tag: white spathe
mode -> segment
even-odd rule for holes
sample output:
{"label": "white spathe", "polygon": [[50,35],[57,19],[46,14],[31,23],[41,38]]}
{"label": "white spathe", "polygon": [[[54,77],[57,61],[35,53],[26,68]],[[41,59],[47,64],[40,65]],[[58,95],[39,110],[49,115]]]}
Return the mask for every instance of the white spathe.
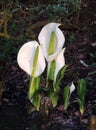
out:
{"label": "white spathe", "polygon": [[[65,66],[65,57],[64,56],[65,48],[63,48],[57,56],[58,57],[55,57],[56,68],[55,69],[54,76],[54,80],[55,82],[59,71]],[[48,72],[50,70],[51,62],[48,62]]]}
{"label": "white spathe", "polygon": [[35,53],[37,46],[39,46],[39,53],[37,65],[36,71],[34,77],[38,77],[40,74],[41,76],[41,74],[44,70],[46,65],[45,62],[44,56],[43,55],[42,50],[37,41],[31,41],[26,43],[20,48],[20,49],[17,56],[17,61],[20,67],[29,75],[33,74],[32,73],[33,65],[33,61]]}
{"label": "white spathe", "polygon": [[73,81],[70,87],[70,96],[71,94],[75,89],[75,85],[73,83]]}
{"label": "white spathe", "polygon": [[65,48],[63,48],[59,54],[57,56],[55,60],[56,62],[56,67],[54,75],[54,81],[55,81],[58,73],[61,69],[61,68],[65,66],[65,59],[64,54]]}
{"label": "white spathe", "polygon": [[[65,42],[65,38],[63,34],[63,32],[57,27],[61,24],[55,23],[50,23],[46,25],[45,25],[40,32],[38,38],[41,46],[43,50],[44,56],[45,56],[47,61],[49,62],[55,59],[56,56],[58,55],[62,48]],[[55,37],[56,35],[55,40],[55,49],[53,54],[51,55],[48,54],[49,45],[52,32],[55,32]]]}

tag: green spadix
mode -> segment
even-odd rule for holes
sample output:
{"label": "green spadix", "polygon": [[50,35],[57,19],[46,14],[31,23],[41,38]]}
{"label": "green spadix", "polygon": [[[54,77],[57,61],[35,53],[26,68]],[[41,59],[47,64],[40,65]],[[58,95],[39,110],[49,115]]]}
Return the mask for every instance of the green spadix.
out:
{"label": "green spadix", "polygon": [[54,53],[55,47],[55,42],[56,44],[55,40],[56,40],[55,32],[52,31],[49,44],[48,53],[50,55],[52,55]]}

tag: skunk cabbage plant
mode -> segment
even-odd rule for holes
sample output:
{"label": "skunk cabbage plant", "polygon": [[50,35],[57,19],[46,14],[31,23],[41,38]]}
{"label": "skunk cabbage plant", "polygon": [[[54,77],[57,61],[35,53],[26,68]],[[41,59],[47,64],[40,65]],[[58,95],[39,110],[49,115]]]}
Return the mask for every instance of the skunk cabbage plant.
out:
{"label": "skunk cabbage plant", "polygon": [[64,75],[64,73],[66,69],[64,53],[65,52],[65,48],[63,48],[63,46],[65,42],[65,38],[62,31],[60,30],[59,25],[61,24],[55,23],[49,23],[42,28],[39,34],[38,39],[40,44],[39,45],[37,41],[31,41],[24,44],[20,49],[18,53],[17,60],[20,67],[29,75],[30,75],[30,84],[28,92],[28,96],[30,100],[37,109],[39,109],[41,95],[40,90],[40,77],[44,70],[45,70],[46,65],[45,58],[47,62],[47,68],[46,87],[48,91],[47,95],[48,95],[52,102],[53,107],[55,107],[57,104],[59,96],[58,92],[59,90],[60,81],[61,81]]}
{"label": "skunk cabbage plant", "polygon": [[[60,30],[59,25],[61,24],[55,23],[50,23],[46,25],[45,25],[41,30],[38,37],[39,43],[36,41],[32,41],[28,42],[21,46],[17,56],[17,61],[19,65],[30,77],[30,82],[28,90],[28,95],[29,99],[34,106],[37,110],[40,110],[40,108],[44,107],[45,113],[49,108],[50,107],[46,108],[47,100],[41,107],[42,98],[44,98],[44,93],[45,91],[46,95],[51,102],[52,106],[52,107],[56,107],[57,104],[59,99],[60,85],[62,79],[67,68],[67,66],[65,63],[65,58],[64,56],[65,48],[63,48],[65,42],[65,38],[62,31]],[[78,95],[77,102],[79,103],[80,111],[82,114],[84,112],[84,108],[86,89],[86,81],[81,79],[78,83],[78,86],[77,91]],[[66,111],[68,107],[70,102],[69,101],[71,95],[75,88],[74,84],[72,82],[71,86],[66,86],[63,91],[64,108]],[[46,83],[45,87],[41,88],[40,87],[40,79],[41,75],[44,71],[46,66],[47,63],[47,70]],[[42,95],[42,91],[43,89],[43,93]],[[42,106],[44,105],[45,103],[45,106]]]}
{"label": "skunk cabbage plant", "polygon": [[69,100],[72,93],[75,89],[75,84],[74,86],[73,81],[71,85],[72,86],[66,86],[64,89],[63,95],[64,103],[64,110],[67,110],[70,103]]}
{"label": "skunk cabbage plant", "polygon": [[80,113],[83,114],[84,112],[85,96],[86,96],[87,88],[87,83],[85,79],[81,79],[78,81],[77,92],[78,96],[77,101],[79,105]]}
{"label": "skunk cabbage plant", "polygon": [[50,97],[54,108],[56,106],[58,101],[59,95],[58,93],[59,89],[60,82],[64,75],[65,69],[66,71],[65,63],[65,59],[64,54],[65,48],[63,48],[63,46],[65,42],[65,38],[62,31],[60,30],[59,25],[61,24],[55,23],[50,23],[46,25],[42,28],[42,29],[40,33],[38,38],[43,52],[47,62],[47,82],[46,87],[48,87],[49,91],[49,99]]}
{"label": "skunk cabbage plant", "polygon": [[48,72],[47,73],[48,77],[47,75],[48,84],[47,84],[49,87],[50,93],[49,91],[49,96],[52,101],[53,107],[55,107],[56,106],[58,102],[59,96],[60,83],[62,79],[64,76],[65,70],[66,72],[67,65],[65,65],[65,59],[64,54],[65,48],[63,48],[60,53],[59,53],[55,59],[56,60],[51,61],[53,62],[48,62]]}
{"label": "skunk cabbage plant", "polygon": [[32,42],[28,42],[23,45],[20,49],[18,53],[17,60],[18,63],[21,68],[29,75],[30,75],[30,84],[28,94],[30,100],[33,104],[38,109],[40,100],[39,89],[40,80],[40,76],[43,72],[45,68],[46,64],[45,65],[45,60],[43,54],[43,53],[39,44],[35,41],[30,41]]}

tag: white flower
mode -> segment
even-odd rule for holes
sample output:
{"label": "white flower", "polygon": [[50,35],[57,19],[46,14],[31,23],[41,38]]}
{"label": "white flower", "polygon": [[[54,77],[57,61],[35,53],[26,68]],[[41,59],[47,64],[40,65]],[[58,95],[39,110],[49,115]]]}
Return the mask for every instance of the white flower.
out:
{"label": "white flower", "polygon": [[75,85],[73,83],[73,81],[70,87],[70,96],[71,94],[75,89]]}
{"label": "white flower", "polygon": [[[44,56],[45,56],[47,61],[49,62],[55,59],[56,57],[60,52],[63,46],[65,41],[65,36],[64,38],[63,32],[57,27],[61,24],[55,23],[50,23],[44,26],[39,34],[39,37],[38,38],[41,46],[43,50]],[[54,33],[54,43],[53,48],[54,46],[53,51],[55,51],[51,54],[48,53],[49,49],[50,42],[52,33]]]}
{"label": "white flower", "polygon": [[[63,48],[60,52],[55,59],[56,67],[55,68],[54,77],[54,81],[56,81],[56,80],[58,73],[61,69],[62,68],[65,66],[65,59],[64,54],[65,48]],[[49,62],[48,65],[48,71],[50,71],[51,62]]]}
{"label": "white flower", "polygon": [[54,75],[54,81],[55,81],[58,73],[61,69],[61,68],[65,66],[65,59],[64,54],[65,48],[63,48],[56,58],[55,60],[56,62],[56,67]]}
{"label": "white flower", "polygon": [[44,70],[46,65],[45,64],[45,60],[43,55],[42,50],[38,43],[36,42],[38,41],[32,41],[25,43],[20,49],[18,53],[17,60],[17,61],[19,65],[27,74],[31,75],[34,68],[33,66],[34,62],[33,64],[34,60],[34,57],[36,52],[36,48],[39,47],[38,59],[37,60],[36,71],[34,75],[34,77],[38,77],[40,74],[41,76],[41,74]]}

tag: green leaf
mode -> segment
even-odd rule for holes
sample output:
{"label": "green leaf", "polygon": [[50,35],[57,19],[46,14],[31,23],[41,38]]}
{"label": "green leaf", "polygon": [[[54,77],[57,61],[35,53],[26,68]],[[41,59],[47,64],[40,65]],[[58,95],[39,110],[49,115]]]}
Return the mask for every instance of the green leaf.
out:
{"label": "green leaf", "polygon": [[62,67],[58,73],[55,84],[54,85],[54,89],[56,92],[59,88],[60,83],[62,79],[64,76],[64,74],[68,66],[67,65],[63,67],[63,69]]}
{"label": "green leaf", "polygon": [[54,59],[51,63],[49,70],[48,76],[48,80],[53,80],[54,82],[54,74],[56,66],[56,63]]}
{"label": "green leaf", "polygon": [[40,75],[39,77],[33,78],[31,80],[29,88],[28,95],[28,96],[31,101],[33,96],[39,89],[40,79]]}
{"label": "green leaf", "polygon": [[40,104],[40,98],[41,100],[39,90],[40,90],[39,86],[40,82],[40,76],[38,77],[33,79],[30,87],[28,92],[28,96],[33,105],[35,106],[37,110],[39,110]]}
{"label": "green leaf", "polygon": [[57,107],[56,106],[58,102],[59,97],[58,92],[54,92],[54,90],[52,91],[50,91],[49,96],[50,100],[51,99],[53,107]]}
{"label": "green leaf", "polygon": [[63,91],[63,95],[64,103],[64,109],[67,110],[69,103],[70,90],[70,86],[69,85],[65,87]]}
{"label": "green leaf", "polygon": [[76,98],[77,103],[78,101],[79,107],[81,104],[81,100],[78,98]]}
{"label": "green leaf", "polygon": [[37,91],[37,93],[36,91],[32,97],[31,101],[34,106],[35,106],[38,111],[40,107],[41,97],[39,93],[39,91]]}
{"label": "green leaf", "polygon": [[55,37],[55,32],[52,31],[50,41],[48,51],[49,56],[50,55],[54,53],[55,47],[55,39],[56,35]]}
{"label": "green leaf", "polygon": [[84,103],[78,98],[77,97],[77,101],[79,105],[79,109],[81,114],[85,113],[84,112]]}
{"label": "green leaf", "polygon": [[82,79],[81,79],[78,81],[78,85],[77,90],[78,96],[77,101],[79,105],[79,108],[82,115],[84,111],[84,109],[85,97],[87,89],[86,88],[87,85],[86,80]]}
{"label": "green leaf", "polygon": [[86,88],[87,85],[86,80],[82,79],[78,81],[78,85],[77,90],[78,95],[81,101],[84,102],[84,100],[86,93],[87,89]]}

